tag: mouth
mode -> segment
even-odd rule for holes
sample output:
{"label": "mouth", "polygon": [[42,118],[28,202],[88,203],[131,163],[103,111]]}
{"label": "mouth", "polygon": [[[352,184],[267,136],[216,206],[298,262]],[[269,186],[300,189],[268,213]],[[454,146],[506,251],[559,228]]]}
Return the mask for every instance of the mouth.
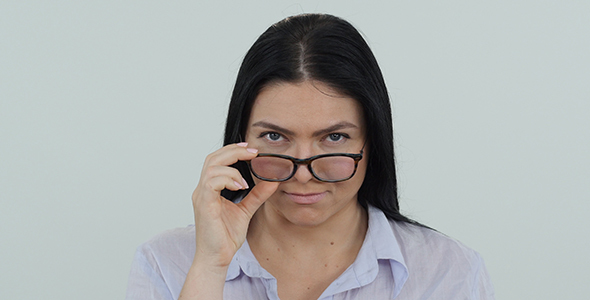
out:
{"label": "mouth", "polygon": [[294,203],[302,205],[310,205],[318,202],[322,199],[323,199],[326,194],[326,192],[316,193],[291,193],[285,192],[285,193]]}

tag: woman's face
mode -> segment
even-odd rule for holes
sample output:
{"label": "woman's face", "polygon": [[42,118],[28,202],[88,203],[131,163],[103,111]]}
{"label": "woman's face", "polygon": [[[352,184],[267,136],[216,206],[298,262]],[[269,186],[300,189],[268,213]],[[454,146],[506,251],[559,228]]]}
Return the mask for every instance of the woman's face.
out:
{"label": "woman's face", "polygon": [[[266,87],[260,92],[253,105],[246,133],[246,140],[250,147],[257,148],[260,153],[271,153],[288,155],[302,160],[318,154],[333,153],[346,153],[359,154],[365,143],[365,122],[360,104],[355,100],[339,93],[325,84],[315,81],[305,81],[301,83],[277,83]],[[357,202],[357,193],[364,179],[368,160],[366,147],[364,157],[360,161],[355,175],[349,180],[333,183],[322,182],[314,178],[305,165],[299,165],[295,174],[292,178],[281,183],[276,191],[264,204],[264,210],[299,226],[314,226],[350,213],[356,213],[360,208]],[[254,177],[255,182],[260,181]]]}

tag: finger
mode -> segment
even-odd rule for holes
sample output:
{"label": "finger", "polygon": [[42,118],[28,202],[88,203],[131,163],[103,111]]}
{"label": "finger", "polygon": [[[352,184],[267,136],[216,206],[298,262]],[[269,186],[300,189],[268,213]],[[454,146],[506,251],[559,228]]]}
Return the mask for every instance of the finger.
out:
{"label": "finger", "polygon": [[279,185],[279,182],[273,182],[261,181],[255,185],[249,193],[239,204],[248,215],[251,218],[256,211],[277,189]]}
{"label": "finger", "polygon": [[244,185],[231,177],[225,176],[220,176],[209,179],[205,185],[208,190],[213,192],[218,195],[223,189],[228,189],[234,191],[247,188]]}
{"label": "finger", "polygon": [[228,166],[233,164],[241,160],[250,160],[257,156],[258,150],[256,149],[247,147],[245,143],[240,145],[236,144],[231,144],[224,147],[208,155],[204,163],[204,167],[212,165],[223,165]]}
{"label": "finger", "polygon": [[249,188],[247,183],[245,179],[243,178],[241,173],[236,169],[231,167],[225,166],[219,166],[210,166],[204,169],[200,181],[202,182],[206,182],[216,177],[228,177],[238,183],[241,188]]}

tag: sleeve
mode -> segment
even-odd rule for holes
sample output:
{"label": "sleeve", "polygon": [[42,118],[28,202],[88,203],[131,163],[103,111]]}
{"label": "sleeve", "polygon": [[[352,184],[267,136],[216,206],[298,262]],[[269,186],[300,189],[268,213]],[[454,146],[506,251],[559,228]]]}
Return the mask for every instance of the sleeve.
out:
{"label": "sleeve", "polygon": [[495,294],[493,286],[482,257],[477,253],[477,266],[474,273],[472,295],[471,299],[476,300],[495,300]]}
{"label": "sleeve", "polygon": [[147,255],[144,247],[139,247],[137,250],[132,264],[127,287],[126,300],[173,300],[174,298],[167,285],[155,258],[148,251]]}

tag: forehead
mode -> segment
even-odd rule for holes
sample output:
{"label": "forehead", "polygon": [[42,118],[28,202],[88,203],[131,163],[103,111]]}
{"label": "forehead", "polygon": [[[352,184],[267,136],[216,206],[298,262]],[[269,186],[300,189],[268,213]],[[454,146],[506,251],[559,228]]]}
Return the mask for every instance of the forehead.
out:
{"label": "forehead", "polygon": [[340,93],[322,82],[314,81],[305,81],[300,83],[276,83],[263,88],[253,103],[248,127],[257,122],[264,121],[291,128],[303,130],[310,129],[316,130],[321,127],[327,127],[345,121],[357,125],[360,129],[364,129],[364,122],[362,108],[358,101]]}

